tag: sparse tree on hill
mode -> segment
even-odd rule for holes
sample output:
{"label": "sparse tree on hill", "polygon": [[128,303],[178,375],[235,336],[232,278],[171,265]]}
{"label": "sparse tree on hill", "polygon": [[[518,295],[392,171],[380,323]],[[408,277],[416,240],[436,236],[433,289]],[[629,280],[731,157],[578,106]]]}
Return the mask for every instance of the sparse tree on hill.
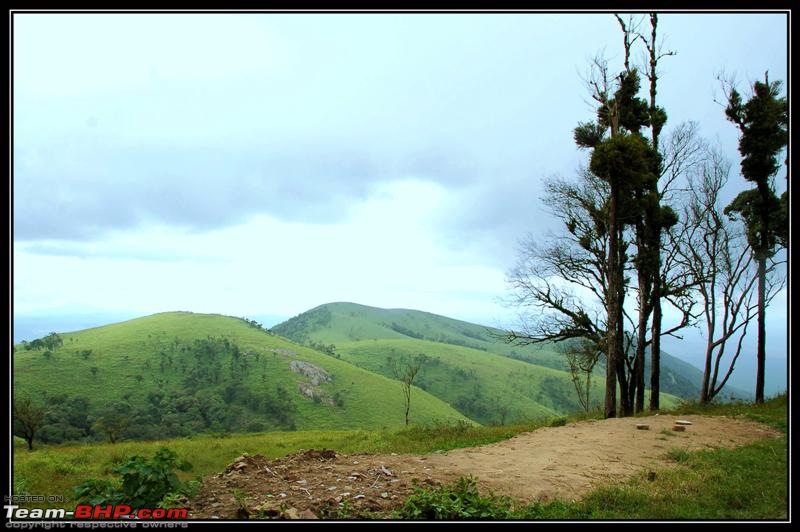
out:
{"label": "sparse tree on hill", "polygon": [[409,424],[410,407],[411,399],[411,391],[413,382],[420,370],[425,360],[425,355],[419,355],[409,359],[405,359],[398,361],[393,359],[392,369],[394,376],[401,382],[405,408],[405,425]]}
{"label": "sparse tree on hill", "polygon": [[42,425],[46,413],[43,406],[35,402],[30,397],[25,396],[21,397],[14,397],[13,404],[13,417],[14,433],[27,441],[29,450],[33,450],[33,444],[34,438],[38,430]]}

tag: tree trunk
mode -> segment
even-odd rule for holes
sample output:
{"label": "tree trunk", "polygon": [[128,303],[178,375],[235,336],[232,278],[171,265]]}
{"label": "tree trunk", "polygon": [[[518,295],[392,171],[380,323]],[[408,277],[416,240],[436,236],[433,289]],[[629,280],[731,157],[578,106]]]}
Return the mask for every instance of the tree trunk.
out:
{"label": "tree trunk", "polygon": [[766,258],[762,256],[758,260],[758,328],[757,351],[756,398],[755,399],[756,403],[764,403],[765,355],[765,291],[766,269]]}
{"label": "tree trunk", "polygon": [[704,372],[703,379],[701,387],[700,402],[701,405],[705,405],[709,403],[712,398],[711,393],[710,377],[711,375],[711,365],[713,353],[713,350],[711,346],[712,339],[709,337],[708,342],[709,344],[706,349]]}
{"label": "tree trunk", "polygon": [[[630,387],[633,386],[634,374],[628,375],[629,369],[627,366],[627,353],[624,330],[624,318],[623,309],[625,293],[624,280],[624,272],[623,270],[625,261],[623,249],[620,247],[618,258],[618,300],[617,327],[618,331],[617,342],[617,375],[621,390],[620,407],[621,416],[629,416],[633,414],[633,401]],[[623,229],[620,225],[618,238],[622,241],[623,235]]]}
{"label": "tree trunk", "polygon": [[653,312],[651,354],[651,368],[650,385],[651,391],[649,409],[651,411],[658,411],[660,408],[660,347],[661,325],[662,317],[661,306],[660,275],[657,274],[654,279],[653,292]]}
{"label": "tree trunk", "polygon": [[[644,372],[645,348],[647,328],[647,324],[649,320],[649,299],[650,283],[648,279],[649,274],[647,265],[642,264],[640,257],[639,290],[640,303],[635,356],[631,386],[635,401],[635,412],[641,412],[644,408]],[[642,249],[642,245],[640,241],[640,250]]]}
{"label": "tree trunk", "polygon": [[29,451],[32,451],[33,449],[33,436],[32,436],[27,440]]}
{"label": "tree trunk", "polygon": [[629,398],[629,383],[626,370],[625,362],[623,358],[623,353],[618,351],[617,358],[617,374],[620,391],[620,405],[619,414],[621,418],[632,414],[632,407]]}
{"label": "tree trunk", "polygon": [[611,418],[616,417],[616,400],[618,351],[619,337],[618,320],[621,306],[619,298],[621,280],[619,275],[619,237],[617,217],[618,187],[612,181],[609,206],[609,236],[608,269],[607,339],[606,354],[606,382],[604,406],[604,418]]}

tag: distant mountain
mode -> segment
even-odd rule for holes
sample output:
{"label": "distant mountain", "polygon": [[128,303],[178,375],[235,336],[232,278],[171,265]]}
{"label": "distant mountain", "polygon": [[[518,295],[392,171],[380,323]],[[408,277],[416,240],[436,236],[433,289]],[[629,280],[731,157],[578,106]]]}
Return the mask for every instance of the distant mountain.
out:
{"label": "distant mountain", "polygon": [[[59,333],[61,344],[38,348],[35,343],[15,344],[13,358],[14,394],[29,395],[48,405],[50,419],[40,433],[44,440],[54,442],[105,436],[98,422],[118,424],[120,436],[146,439],[189,435],[204,432],[390,427],[404,424],[404,405],[400,383],[275,335],[243,319],[218,315],[170,312],[80,331]],[[469,420],[432,394],[419,390],[412,399],[411,421],[417,423]]]}
{"label": "distant mountain", "polygon": [[[317,307],[274,327],[272,331],[298,342],[311,345],[372,371],[391,376],[394,361],[424,353],[428,359],[416,384],[452,405],[462,413],[482,423],[489,423],[571,412],[581,408],[563,357],[552,344],[520,347],[507,344],[502,340],[503,331],[421,311],[402,309],[382,309],[350,303],[332,303]],[[684,369],[683,373],[673,372],[668,361],[662,372],[664,376],[663,396],[665,405],[677,402],[673,389],[691,397],[694,390],[691,379],[697,377],[678,360],[674,366]],[[603,379],[597,375],[593,383],[592,405],[602,403]]]}
{"label": "distant mountain", "polygon": [[[734,391],[736,396],[752,400],[754,395],[756,376],[756,361],[754,352],[743,352],[737,360],[735,368],[725,389],[726,393],[730,389]],[[773,357],[767,356],[765,360],[765,396],[770,397],[785,392],[788,387],[788,362],[786,358]],[[700,355],[690,356],[681,357],[696,368],[702,367],[704,361]]]}

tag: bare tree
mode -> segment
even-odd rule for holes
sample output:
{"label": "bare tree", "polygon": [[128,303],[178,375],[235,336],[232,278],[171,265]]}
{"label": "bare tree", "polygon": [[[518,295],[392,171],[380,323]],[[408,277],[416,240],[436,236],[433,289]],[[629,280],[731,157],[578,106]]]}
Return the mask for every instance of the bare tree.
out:
{"label": "bare tree", "polygon": [[[543,202],[550,207],[552,214],[563,222],[565,231],[542,244],[530,235],[522,241],[518,251],[518,262],[508,274],[507,281],[514,292],[510,303],[519,309],[519,325],[517,330],[506,331],[506,341],[522,345],[546,342],[563,343],[563,352],[580,402],[587,409],[592,370],[606,352],[606,303],[608,295],[607,268],[608,240],[605,219],[608,185],[585,168],[576,180],[552,179],[546,181]],[[620,370],[624,381],[623,366]]]}
{"label": "bare tree", "polygon": [[579,401],[584,410],[587,412],[591,409],[591,379],[594,369],[602,354],[595,344],[584,339],[566,345],[563,351],[570,369],[570,375]]}
{"label": "bare tree", "polygon": [[572,182],[560,178],[546,181],[543,202],[550,207],[553,214],[563,222],[567,231],[542,244],[533,235],[529,235],[519,243],[517,264],[508,273],[507,280],[512,291],[511,304],[520,310],[519,328],[506,332],[506,341],[522,345],[552,341],[557,342],[574,339],[586,339],[602,350],[605,346],[606,326],[604,313],[608,287],[606,272],[608,246],[603,214],[607,191],[607,185],[585,169],[580,178]]}
{"label": "bare tree", "polygon": [[[682,222],[667,234],[676,252],[676,257],[683,267],[696,281],[694,289],[699,296],[705,329],[706,343],[704,371],[700,399],[701,404],[706,404],[719,394],[733,372],[751,321],[757,317],[758,301],[756,287],[758,275],[753,271],[754,257],[748,245],[742,224],[735,223],[724,215],[720,203],[720,192],[727,182],[731,164],[717,150],[709,149],[706,161],[691,178]],[[783,286],[784,280],[771,277],[766,296],[769,302]]]}
{"label": "bare tree", "polygon": [[410,359],[392,360],[392,370],[395,377],[401,381],[405,407],[405,425],[409,425],[409,420],[412,383],[420,370],[425,360],[425,355],[419,355]]}

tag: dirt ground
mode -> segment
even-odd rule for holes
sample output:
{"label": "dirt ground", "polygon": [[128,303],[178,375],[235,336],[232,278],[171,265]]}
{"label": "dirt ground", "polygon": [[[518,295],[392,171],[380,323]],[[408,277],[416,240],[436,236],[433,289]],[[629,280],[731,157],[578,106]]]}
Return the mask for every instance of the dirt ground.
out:
{"label": "dirt ground", "polygon": [[[622,418],[582,422],[559,427],[542,428],[495,444],[422,455],[342,455],[330,450],[311,450],[270,461],[259,455],[239,457],[220,474],[205,478],[200,493],[187,504],[192,519],[224,519],[269,518],[308,519],[335,517],[337,509],[344,505],[357,509],[366,509],[385,515],[402,503],[416,485],[438,486],[468,475],[477,477],[480,491],[488,489],[522,502],[552,499],[578,499],[596,485],[626,478],[641,470],[670,467],[665,455],[672,448],[691,450],[742,445],[762,438],[778,436],[778,432],[762,424],[726,417],[680,416],[689,423],[684,432],[672,431],[676,417],[661,415],[641,418]],[[648,424],[650,430],[638,430],[635,424]]]}

